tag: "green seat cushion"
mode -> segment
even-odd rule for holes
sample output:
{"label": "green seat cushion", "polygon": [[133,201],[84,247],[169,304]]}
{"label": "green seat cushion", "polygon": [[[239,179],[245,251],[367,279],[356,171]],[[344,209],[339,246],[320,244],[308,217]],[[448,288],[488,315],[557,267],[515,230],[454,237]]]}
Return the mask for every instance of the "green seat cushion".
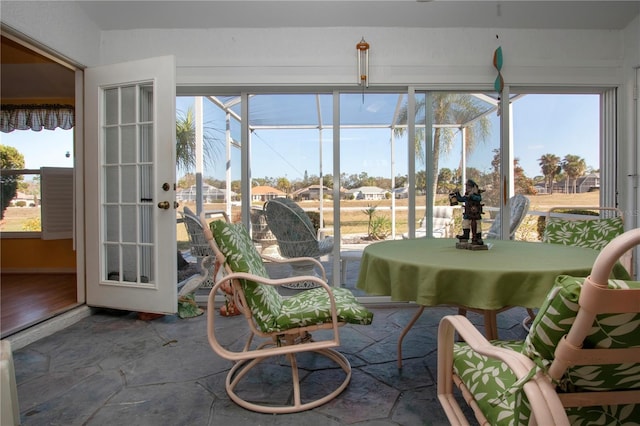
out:
{"label": "green seat cushion", "polygon": [[[276,321],[278,330],[284,330],[301,326],[307,326],[331,322],[330,300],[325,288],[317,288],[299,293],[283,301],[281,312]],[[372,322],[373,314],[358,302],[354,296],[348,289],[338,288],[331,288],[336,304],[338,322],[367,325]]]}
{"label": "green seat cushion", "polygon": [[[553,360],[555,348],[562,337],[567,334],[577,313],[579,296],[584,279],[562,275],[557,278],[556,282],[536,316],[525,342],[523,353],[533,359],[538,358],[548,365]],[[640,361],[632,365],[612,365],[576,366],[568,369],[560,384],[561,389],[568,391],[581,390],[640,389]],[[615,348],[640,346],[640,315],[635,313],[626,314],[605,314],[597,316],[592,329],[584,343],[584,348]],[[608,283],[609,288],[640,288],[640,282],[610,279]]]}
{"label": "green seat cushion", "polygon": [[[266,333],[282,331],[293,328],[331,322],[330,303],[328,294],[324,288],[318,288],[300,293],[287,299],[283,299],[274,286],[263,284],[248,280],[242,280],[243,289],[247,303],[257,324],[261,331]],[[241,224],[232,224],[222,221],[215,221],[210,224],[215,240],[231,269],[235,272],[244,272],[264,277],[268,277],[263,261],[253,244],[245,227]],[[373,314],[359,303],[348,289],[332,288],[336,303],[338,321],[359,324],[371,324]]]}
{"label": "green seat cushion", "polygon": [[553,217],[549,219],[543,234],[543,242],[576,246],[600,250],[614,238],[624,232],[624,226],[622,217],[618,217],[602,219],[584,220],[569,220]]}

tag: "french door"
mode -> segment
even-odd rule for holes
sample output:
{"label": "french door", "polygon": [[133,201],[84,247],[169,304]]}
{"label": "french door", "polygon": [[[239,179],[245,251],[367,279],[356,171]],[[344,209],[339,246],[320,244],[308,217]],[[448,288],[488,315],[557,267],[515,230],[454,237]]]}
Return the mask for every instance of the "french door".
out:
{"label": "french door", "polygon": [[93,68],[85,71],[85,117],[86,177],[85,181],[86,225],[87,305],[143,312],[174,313],[177,309],[175,169],[175,61],[173,55]]}

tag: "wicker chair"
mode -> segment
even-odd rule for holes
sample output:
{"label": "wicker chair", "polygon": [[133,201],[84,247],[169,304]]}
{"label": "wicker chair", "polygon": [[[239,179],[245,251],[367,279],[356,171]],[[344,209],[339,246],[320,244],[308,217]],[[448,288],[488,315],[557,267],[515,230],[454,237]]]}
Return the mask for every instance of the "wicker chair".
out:
{"label": "wicker chair", "polygon": [[[600,253],[588,278],[559,276],[535,320],[524,342],[487,341],[464,316],[447,316],[441,320],[438,338],[438,397],[451,424],[468,424],[453,392],[453,383],[459,388],[480,424],[538,424],[542,425],[595,424],[636,424],[640,416],[640,335],[637,331],[640,323],[640,283],[636,281],[609,280],[612,268],[624,253],[640,243],[640,229],[634,229],[615,238]],[[456,332],[465,343],[455,342]]]}
{"label": "wicker chair", "polygon": [[[332,252],[334,241],[332,237],[318,239],[317,233],[311,220],[298,204],[288,198],[275,198],[266,202],[263,207],[268,226],[277,239],[280,255],[285,258],[294,258],[305,257],[317,259]],[[292,265],[292,276],[304,276],[313,275],[318,276],[315,270],[315,262],[298,262]],[[286,288],[303,289],[318,287],[313,282],[301,282],[289,285]]]}
{"label": "wicker chair", "polygon": [[[530,206],[530,201],[528,197],[520,194],[517,194],[509,199],[510,216],[509,237],[513,241],[516,232],[522,222],[528,211]],[[499,237],[500,233],[501,215],[498,213],[490,228],[484,238],[487,239],[495,239]]]}
{"label": "wicker chair", "polygon": [[[210,345],[218,355],[234,362],[226,378],[226,391],[234,402],[247,409],[264,413],[293,413],[317,407],[335,398],[347,387],[351,377],[351,367],[347,359],[333,348],[340,345],[338,327],[347,323],[368,325],[372,322],[373,314],[357,302],[352,293],[347,289],[330,287],[326,284],[323,266],[313,258],[278,260],[283,263],[302,261],[316,262],[323,276],[290,277],[276,280],[269,278],[261,257],[253,244],[245,227],[241,224],[232,224],[222,221],[213,221],[205,232],[216,260],[215,265],[224,269],[224,278],[217,282],[209,296],[209,307],[215,303],[215,292],[226,285],[232,284],[235,303],[247,321],[249,337],[241,351],[228,349],[237,345],[237,336],[243,331],[234,325],[232,337],[227,329],[215,330],[215,310],[208,309],[208,337]],[[281,383],[273,384],[267,373],[260,374],[261,366],[273,361],[282,368],[291,368],[292,388]],[[276,291],[280,286],[302,281],[313,281],[319,287],[284,298]],[[302,368],[311,369],[321,364],[318,374],[327,373],[328,377],[302,382],[303,377],[298,372],[298,362]],[[342,376],[316,357],[297,357],[310,352],[325,357],[342,370]],[[266,395],[266,400],[256,401],[256,387]],[[311,339],[310,331],[323,330],[317,339]],[[279,359],[282,355],[287,359],[284,364]],[[307,386],[305,392],[301,392],[301,385]]]}

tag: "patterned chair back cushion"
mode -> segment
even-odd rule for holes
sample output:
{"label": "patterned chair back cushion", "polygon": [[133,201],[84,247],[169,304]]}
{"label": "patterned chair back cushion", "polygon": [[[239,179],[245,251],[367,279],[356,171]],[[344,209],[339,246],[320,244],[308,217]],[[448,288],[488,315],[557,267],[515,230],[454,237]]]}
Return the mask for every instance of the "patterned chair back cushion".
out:
{"label": "patterned chair back cushion", "polygon": [[287,198],[276,198],[266,202],[264,206],[264,210],[268,225],[277,240],[281,255],[288,258],[302,257],[306,256],[313,257],[317,257],[325,253],[320,253],[318,242],[313,224],[308,216],[297,203]]}
{"label": "patterned chair back cushion", "polygon": [[600,250],[616,237],[624,232],[624,225],[622,217],[617,217],[588,220],[570,220],[554,217],[550,217],[547,221],[542,241],[548,243],[560,244],[576,246]]}
{"label": "patterned chair back cushion", "polygon": [[[241,224],[233,224],[222,221],[212,221],[210,227],[216,243],[225,257],[228,265],[233,272],[244,272],[263,277],[268,277],[263,261],[251,240],[246,228]],[[242,280],[242,285],[246,301],[259,328],[264,332],[269,332],[274,328],[283,303],[282,299],[275,287],[261,284],[252,281]]]}
{"label": "patterned chair back cushion", "polygon": [[[562,337],[567,334],[578,311],[578,302],[584,278],[577,278],[564,275],[557,278],[555,284],[536,317],[524,344],[523,353],[533,359],[542,359],[544,364],[548,364],[553,360],[555,348]],[[568,369],[560,384],[561,389],[567,391],[581,390],[600,391],[630,389],[640,389],[640,361],[634,365],[599,365],[577,366]],[[640,347],[640,314],[629,313],[627,314],[603,314],[596,317],[592,330],[585,340],[584,348],[611,348]],[[640,282],[616,280],[609,280],[608,284],[609,288],[636,288],[640,290]]]}

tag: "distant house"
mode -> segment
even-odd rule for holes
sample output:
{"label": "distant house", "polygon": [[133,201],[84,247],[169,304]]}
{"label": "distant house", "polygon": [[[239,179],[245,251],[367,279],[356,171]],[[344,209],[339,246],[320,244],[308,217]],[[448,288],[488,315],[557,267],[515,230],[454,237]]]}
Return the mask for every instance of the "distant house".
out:
{"label": "distant house", "polygon": [[24,206],[32,206],[34,207],[40,204],[40,200],[36,196],[27,194],[22,192],[17,191],[16,195],[11,201],[10,206],[16,206],[20,202],[24,202]]}
{"label": "distant house", "polygon": [[[203,184],[203,203],[222,202],[226,201],[226,190],[217,188],[207,184]],[[196,198],[196,185],[192,185],[191,187],[177,190],[176,193],[176,200],[184,202],[195,202]],[[232,191],[231,191],[231,198],[238,194]]]}
{"label": "distant house", "polygon": [[[320,185],[311,185],[307,187],[300,189],[296,191],[291,194],[292,198],[297,201],[310,200],[320,200]],[[324,197],[331,194],[331,189],[325,186],[322,186],[323,196]]]}
{"label": "distant house", "polygon": [[266,201],[274,198],[281,197],[286,197],[286,193],[275,188],[268,186],[256,186],[251,189],[251,197],[252,201]]}
{"label": "distant house", "polygon": [[395,198],[397,199],[401,199],[408,198],[409,192],[409,188],[407,187],[401,187],[399,188],[394,188],[392,192],[393,192]]}
{"label": "distant house", "polygon": [[[596,172],[577,178],[576,183],[576,193],[583,193],[600,190],[600,173],[594,173]],[[573,193],[574,183],[572,179],[564,179],[553,184],[553,193]]]}
{"label": "distant house", "polygon": [[372,186],[363,186],[363,187],[351,189],[346,191],[346,196],[347,198],[351,197],[357,200],[382,200],[387,198],[389,191],[378,187]]}

